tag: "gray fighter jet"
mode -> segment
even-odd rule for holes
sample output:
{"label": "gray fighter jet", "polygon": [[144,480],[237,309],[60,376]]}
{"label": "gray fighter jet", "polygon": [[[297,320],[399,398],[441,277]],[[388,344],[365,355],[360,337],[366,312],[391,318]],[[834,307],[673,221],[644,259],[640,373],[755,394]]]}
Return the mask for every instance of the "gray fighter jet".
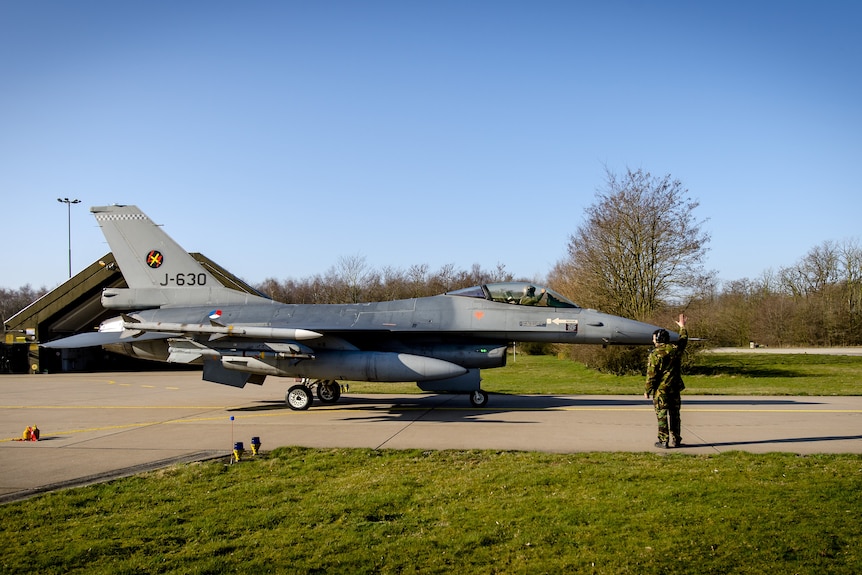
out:
{"label": "gray fighter jet", "polygon": [[285,304],[225,287],[136,206],[91,207],[129,288],[105,288],[100,299],[104,307],[128,312],[102,323],[98,332],[81,334],[42,345],[53,349],[101,345],[113,352],[163,362],[203,365],[203,380],[239,387],[263,383],[267,375],[298,378],[285,397],[290,408],[303,411],[312,404],[314,390],[322,403],[335,403],[342,393],[338,380],[386,382],[415,381],[423,391],[468,394],[473,406],[485,406],[489,396],[480,388],[480,370],[505,366],[509,342],[547,342],[597,344],[651,345],[656,326],[582,308],[553,290],[523,282],[487,284],[431,297],[360,304]]}

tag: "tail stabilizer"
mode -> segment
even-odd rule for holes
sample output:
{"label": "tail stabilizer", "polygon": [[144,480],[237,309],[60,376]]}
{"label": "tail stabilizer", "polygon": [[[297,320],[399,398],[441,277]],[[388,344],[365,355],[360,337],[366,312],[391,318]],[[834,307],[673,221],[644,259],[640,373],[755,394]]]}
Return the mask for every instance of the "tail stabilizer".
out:
{"label": "tail stabilizer", "polygon": [[104,307],[111,309],[131,309],[183,305],[222,305],[273,302],[266,298],[246,293],[227,287],[188,253],[136,206],[126,205],[114,205],[91,208],[113,254],[115,260],[129,288],[108,288],[104,290],[101,300]]}
{"label": "tail stabilizer", "polygon": [[113,205],[101,207],[92,207],[91,211],[99,224],[129,288],[179,288],[223,287],[221,283],[136,206]]}

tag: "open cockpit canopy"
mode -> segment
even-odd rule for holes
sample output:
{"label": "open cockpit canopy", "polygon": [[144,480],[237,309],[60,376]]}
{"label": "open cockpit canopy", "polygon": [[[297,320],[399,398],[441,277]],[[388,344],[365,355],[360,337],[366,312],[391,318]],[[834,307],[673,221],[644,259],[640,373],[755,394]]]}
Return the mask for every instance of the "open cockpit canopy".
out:
{"label": "open cockpit canopy", "polygon": [[445,293],[448,295],[479,298],[497,302],[512,304],[561,308],[578,308],[579,306],[560,294],[545,287],[526,282],[507,282],[501,283],[488,284],[461,289]]}

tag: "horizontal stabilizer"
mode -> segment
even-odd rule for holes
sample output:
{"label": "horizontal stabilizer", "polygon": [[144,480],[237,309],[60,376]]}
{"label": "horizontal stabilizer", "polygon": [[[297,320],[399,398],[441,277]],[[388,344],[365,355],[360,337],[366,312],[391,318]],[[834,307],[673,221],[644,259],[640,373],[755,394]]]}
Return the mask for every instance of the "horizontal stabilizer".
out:
{"label": "horizontal stabilizer", "polygon": [[38,344],[42,347],[50,349],[70,349],[87,347],[100,346],[122,343],[129,341],[142,341],[166,339],[180,335],[176,333],[155,333],[145,334],[133,340],[123,337],[123,332],[90,332],[75,335],[49,342]]}

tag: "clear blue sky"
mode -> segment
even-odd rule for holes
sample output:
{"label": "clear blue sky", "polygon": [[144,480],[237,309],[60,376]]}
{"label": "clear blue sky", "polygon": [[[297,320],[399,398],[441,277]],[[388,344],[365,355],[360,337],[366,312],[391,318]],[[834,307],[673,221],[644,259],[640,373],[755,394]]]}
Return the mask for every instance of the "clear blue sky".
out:
{"label": "clear blue sky", "polygon": [[362,256],[373,269],[417,265],[495,268],[500,263],[517,276],[540,279],[566,254],[567,242],[605,182],[605,167],[622,174],[627,167],[679,178],[701,204],[696,213],[712,236],[706,266],[725,280],[759,277],[764,271],[790,265],[825,240],[859,239],[862,209],[862,3],[853,1],[555,2],[491,1],[150,2],[1,0],[0,9],[0,186],[5,254],[0,271],[0,287],[56,286],[67,278],[67,211],[58,196],[82,200],[72,211],[73,274],[109,251],[88,207],[116,203],[138,205],[189,251],[200,251],[248,281],[310,277],[332,268],[343,257]]}

